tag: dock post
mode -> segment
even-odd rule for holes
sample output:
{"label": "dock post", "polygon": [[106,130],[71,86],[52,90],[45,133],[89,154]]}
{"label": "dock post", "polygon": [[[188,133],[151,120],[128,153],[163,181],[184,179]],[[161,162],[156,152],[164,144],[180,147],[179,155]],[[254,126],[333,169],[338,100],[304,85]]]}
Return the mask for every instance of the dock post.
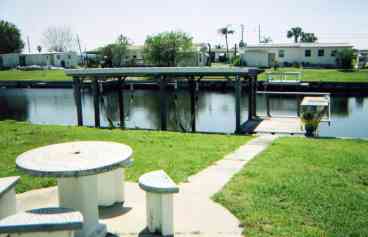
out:
{"label": "dock post", "polygon": [[100,93],[99,89],[98,78],[93,78],[92,83],[93,98],[94,106],[94,111],[95,127],[98,128],[100,127]]}
{"label": "dock post", "polygon": [[161,130],[166,131],[167,129],[167,92],[166,94],[167,87],[166,89],[167,85],[166,77],[162,76],[161,76],[159,80],[160,90],[160,104]]}
{"label": "dock post", "polygon": [[192,132],[196,132],[196,98],[197,82],[195,82],[194,78],[191,78],[189,81],[190,96],[191,112],[191,124]]}
{"label": "dock post", "polygon": [[238,74],[235,79],[235,85],[234,83],[235,89],[235,115],[236,119],[235,123],[236,127],[235,133],[238,134],[241,132],[240,123],[240,118],[241,102],[240,104],[241,96],[241,82],[240,77]]}
{"label": "dock post", "polygon": [[300,102],[301,104],[301,99],[299,95],[296,96],[297,106],[297,116],[300,117],[301,113],[301,109]]}
{"label": "dock post", "polygon": [[248,120],[254,120],[252,119],[256,118],[256,108],[257,82],[257,71],[250,71],[248,79],[249,81],[248,85],[249,85],[248,91],[249,95],[248,112]]}
{"label": "dock post", "polygon": [[257,97],[256,99],[257,93],[257,73],[253,74],[251,74],[252,80],[252,88],[253,98],[252,102],[253,104],[252,109],[253,107],[252,113],[253,111],[252,117],[255,118],[257,117],[257,104],[256,106]]}
{"label": "dock post", "polygon": [[266,103],[267,117],[271,117],[270,106],[270,99],[269,94],[265,94],[266,96]]}
{"label": "dock post", "polygon": [[252,102],[253,100],[252,85],[253,84],[252,81],[253,80],[252,77],[249,76],[248,79],[248,120],[252,120],[253,118],[253,111],[252,113],[253,107],[253,102]]}
{"label": "dock post", "polygon": [[76,77],[74,77],[73,80],[74,98],[76,106],[77,116],[77,125],[79,126],[83,126],[83,122],[82,107],[81,88],[82,82],[80,78]]}
{"label": "dock post", "polygon": [[120,124],[120,128],[123,129],[125,128],[125,118],[124,113],[125,115],[124,106],[124,95],[125,77],[124,79],[120,77],[118,80],[118,100],[119,112]]}

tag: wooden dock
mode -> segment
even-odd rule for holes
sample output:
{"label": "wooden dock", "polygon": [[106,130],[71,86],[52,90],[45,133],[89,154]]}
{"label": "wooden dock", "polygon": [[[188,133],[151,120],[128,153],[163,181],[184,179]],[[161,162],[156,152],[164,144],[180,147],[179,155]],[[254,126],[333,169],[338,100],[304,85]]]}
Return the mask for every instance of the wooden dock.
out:
{"label": "wooden dock", "polygon": [[259,118],[256,120],[249,121],[242,125],[242,131],[246,133],[251,133],[274,134],[281,134],[298,135],[302,135],[306,133],[299,118],[293,118],[295,117],[290,118],[286,117],[287,118],[280,118],[271,117],[267,118]]}

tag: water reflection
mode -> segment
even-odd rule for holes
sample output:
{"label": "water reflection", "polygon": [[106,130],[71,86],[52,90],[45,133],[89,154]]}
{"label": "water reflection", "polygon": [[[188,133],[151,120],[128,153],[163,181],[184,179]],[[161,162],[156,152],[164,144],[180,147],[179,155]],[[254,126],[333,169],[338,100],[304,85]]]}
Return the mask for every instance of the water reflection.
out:
{"label": "water reflection", "polygon": [[[53,124],[76,125],[76,114],[72,90],[68,89],[0,89],[0,119],[13,119],[40,124]],[[366,121],[368,114],[368,97],[353,97],[333,96],[331,101],[332,125],[322,124],[320,134],[326,136],[368,137],[368,125]],[[235,129],[235,99],[232,92],[212,92],[200,91],[198,95],[196,117],[197,131],[219,132],[232,133]],[[160,129],[159,91],[137,90],[134,91],[124,91],[125,123],[126,127],[133,128]],[[190,131],[192,118],[190,111],[190,98],[188,92],[179,90],[168,94],[168,130]],[[119,126],[119,114],[117,96],[114,92],[101,97],[101,126]],[[270,111],[273,116],[295,116],[297,112],[297,102],[294,96],[270,96]],[[87,89],[83,94],[82,100],[84,121],[86,125],[94,125],[93,99]],[[265,95],[258,95],[257,100],[257,114],[266,116],[266,99]],[[247,121],[248,96],[243,92],[241,103],[241,121]]]}

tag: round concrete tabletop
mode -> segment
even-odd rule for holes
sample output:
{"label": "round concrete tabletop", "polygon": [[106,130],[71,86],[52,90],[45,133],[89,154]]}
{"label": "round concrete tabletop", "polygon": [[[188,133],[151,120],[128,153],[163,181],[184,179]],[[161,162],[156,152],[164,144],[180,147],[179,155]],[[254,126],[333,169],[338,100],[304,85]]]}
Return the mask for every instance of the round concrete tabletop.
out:
{"label": "round concrete tabletop", "polygon": [[36,176],[63,177],[73,177],[93,175],[110,171],[117,168],[127,166],[131,163],[132,149],[128,146],[123,144],[111,142],[85,141],[83,142],[74,142],[51,145],[34,149],[26,152],[17,157],[16,162],[17,168],[31,175]]}

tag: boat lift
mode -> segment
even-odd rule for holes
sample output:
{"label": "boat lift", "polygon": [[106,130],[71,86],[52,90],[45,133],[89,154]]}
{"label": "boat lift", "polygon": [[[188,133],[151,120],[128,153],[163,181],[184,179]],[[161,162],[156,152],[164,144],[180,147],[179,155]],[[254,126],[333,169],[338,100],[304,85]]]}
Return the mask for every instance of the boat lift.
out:
{"label": "boat lift", "polygon": [[[266,116],[263,116],[263,118],[300,118],[302,110],[314,108],[312,109],[322,109],[327,107],[327,113],[321,121],[326,123],[331,124],[331,97],[330,93],[310,92],[284,92],[262,91],[258,91],[257,94],[261,94],[265,95],[266,99]],[[289,115],[285,116],[281,115],[272,115],[270,105],[270,96],[274,96],[281,95],[291,96],[296,95],[297,111],[297,115],[293,116],[294,115]]]}

